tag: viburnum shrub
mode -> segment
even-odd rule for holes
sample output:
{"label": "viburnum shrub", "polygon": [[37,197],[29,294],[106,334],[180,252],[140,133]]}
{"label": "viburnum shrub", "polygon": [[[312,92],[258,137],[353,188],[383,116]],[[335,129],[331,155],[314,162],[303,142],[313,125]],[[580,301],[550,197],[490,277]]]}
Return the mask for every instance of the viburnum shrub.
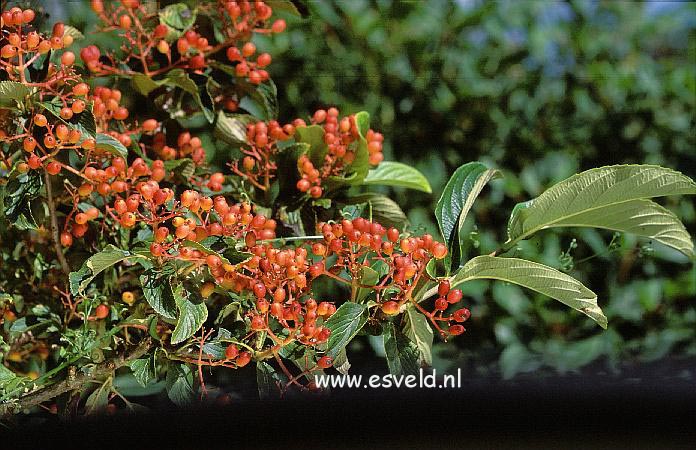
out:
{"label": "viburnum shrub", "polygon": [[[272,55],[258,52],[253,35],[282,33],[286,26],[275,10],[293,13],[293,2],[282,1],[211,0],[156,9],[154,2],[93,0],[90,5],[100,20],[100,33],[115,33],[123,44],[113,51],[79,43],[85,39],[77,29],[58,22],[47,35],[34,30],[35,11],[13,8],[2,13],[0,104],[0,144],[2,203],[0,286],[1,323],[0,408],[5,415],[41,406],[48,412],[134,409],[118,381],[127,372],[152,393],[161,385],[174,403],[185,404],[196,398],[230,400],[206,380],[208,372],[255,366],[260,394],[315,391],[317,374],[349,370],[346,347],[357,334],[382,336],[389,370],[395,374],[411,373],[432,363],[431,349],[435,335],[445,341],[462,334],[471,314],[461,286],[474,279],[492,279],[517,284],[558,300],[607,327],[595,294],[579,281],[554,268],[515,257],[517,244],[543,229],[557,227],[594,227],[635,234],[693,256],[693,242],[675,215],[649,198],[696,192],[696,183],[678,172],[650,165],[612,166],[585,171],[555,185],[535,199],[517,205],[510,218],[507,241],[493,255],[465,256],[465,222],[473,203],[486,184],[501,173],[475,161],[456,170],[437,201],[435,212],[442,236],[415,233],[393,199],[368,191],[373,185],[398,186],[431,193],[426,177],[403,163],[383,161],[383,135],[371,129],[367,112],[343,113],[333,106],[287,123],[278,121],[276,86],[269,77]],[[212,164],[208,144],[195,134],[211,129],[218,148],[224,148],[223,164]],[[136,117],[123,101],[123,89],[151,107],[146,115]]]}

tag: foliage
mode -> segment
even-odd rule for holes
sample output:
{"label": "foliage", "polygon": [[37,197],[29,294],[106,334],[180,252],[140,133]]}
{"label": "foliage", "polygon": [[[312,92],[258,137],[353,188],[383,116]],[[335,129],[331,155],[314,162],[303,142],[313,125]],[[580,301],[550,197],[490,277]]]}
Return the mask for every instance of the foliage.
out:
{"label": "foliage", "polygon": [[[316,110],[311,116],[282,123],[278,118],[278,89],[265,69],[272,61],[270,54],[256,51],[255,35],[282,34],[286,21],[274,17],[275,9],[298,13],[290,2],[213,1],[169,4],[158,11],[152,3],[91,1],[91,7],[100,22],[96,34],[116,33],[114,49],[82,41],[87,34],[57,22],[48,36],[32,30],[36,11],[17,7],[1,13],[7,43],[0,48],[3,66],[0,95],[4,128],[0,157],[4,165],[2,188],[2,351],[0,411],[3,415],[39,406],[94,414],[122,408],[137,409],[123,387],[127,375],[148,392],[165,390],[172,403],[182,406],[213,397],[203,369],[235,370],[254,365],[261,398],[319,390],[315,378],[329,370],[347,371],[349,344],[361,333],[382,336],[389,371],[398,376],[432,364],[434,334],[444,342],[464,333],[470,314],[462,291],[478,279],[503,280],[555,299],[607,328],[607,319],[594,292],[573,276],[516,254],[519,247],[543,229],[562,226],[604,228],[650,238],[693,257],[693,243],[678,217],[649,198],[696,193],[696,183],[684,174],[653,165],[606,166],[578,173],[512,210],[507,242],[498,242],[493,253],[473,257],[467,245],[467,217],[484,186],[501,174],[478,161],[461,165],[443,188],[434,211],[444,242],[410,227],[397,202],[374,191],[374,186],[399,186],[430,194],[433,190],[425,175],[404,163],[383,162],[384,135],[372,129],[368,112],[341,115],[336,107]],[[132,97],[149,103],[156,113],[128,109]],[[206,143],[191,130],[207,130]],[[126,79],[128,92],[115,87]],[[225,150],[208,156],[208,147]],[[222,402],[230,394],[215,394]]]}

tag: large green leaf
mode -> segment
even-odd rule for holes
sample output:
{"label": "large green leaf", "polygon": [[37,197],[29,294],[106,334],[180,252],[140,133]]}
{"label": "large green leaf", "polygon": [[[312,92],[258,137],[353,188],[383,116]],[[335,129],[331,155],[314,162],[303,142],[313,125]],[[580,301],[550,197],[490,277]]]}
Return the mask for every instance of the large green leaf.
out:
{"label": "large green leaf", "polygon": [[168,366],[166,380],[166,388],[168,396],[172,402],[178,406],[182,407],[190,405],[195,399],[194,381],[193,372],[190,366],[171,361]]}
{"label": "large green leaf", "polygon": [[355,157],[349,168],[353,173],[354,177],[350,179],[353,184],[360,184],[364,180],[370,170],[368,145],[366,139],[366,135],[369,129],[370,116],[367,112],[362,111],[355,114],[355,119],[359,134],[359,138],[357,142],[357,146],[355,152]]}
{"label": "large green leaf", "polygon": [[14,224],[20,229],[33,228],[36,226],[31,211],[31,202],[38,197],[43,186],[43,179],[38,171],[33,170],[22,174],[16,171],[12,173],[6,185],[0,187],[0,217],[4,216],[5,219]]}
{"label": "large green leaf", "polygon": [[397,162],[386,161],[381,163],[375,168],[369,171],[362,183],[366,185],[383,185],[404,187],[428,193],[433,192],[426,177],[418,170],[408,165]]}
{"label": "large green leaf", "polygon": [[446,185],[435,209],[435,213],[441,233],[447,244],[449,252],[450,267],[455,268],[460,264],[464,234],[460,232],[463,226],[469,211],[482,189],[491,180],[501,175],[497,170],[490,169],[480,162],[470,162],[459,167],[452,176]]}
{"label": "large green leaf", "polygon": [[172,289],[176,305],[179,311],[177,322],[171,336],[171,344],[177,344],[186,340],[199,330],[207,318],[208,312],[205,303],[192,292],[187,292],[182,285],[178,285]]}
{"label": "large green leaf", "polygon": [[418,359],[418,351],[414,344],[399,330],[391,323],[387,323],[384,330],[383,339],[387,362],[390,373],[394,375],[409,375],[416,374],[419,368]]}
{"label": "large green leaf", "polygon": [[246,132],[246,126],[251,123],[255,123],[259,120],[250,115],[244,114],[232,114],[228,115],[221,111],[219,111],[215,129],[215,136],[230,144],[236,145],[236,146],[247,143]]}
{"label": "large green leaf", "polygon": [[119,141],[113,137],[109,135],[98,133],[96,136],[96,149],[109,152],[116,156],[127,158],[128,154],[127,148]]}
{"label": "large green leaf", "polygon": [[171,275],[165,274],[152,268],[145,271],[140,277],[141,286],[146,300],[153,310],[167,319],[175,320],[177,311],[171,284]]}
{"label": "large green leaf", "polygon": [[605,228],[633,233],[649,237],[674,247],[687,254],[693,255],[693,244],[684,232],[681,223],[670,213],[652,203],[638,200],[671,195],[696,194],[696,183],[688,177],[671,169],[650,165],[618,165],[592,169],[573,176],[551,187],[535,199],[516,205],[509,221],[506,249],[542,229],[561,226],[581,226]]}
{"label": "large green leaf", "polygon": [[85,261],[80,270],[76,272],[71,272],[69,276],[70,286],[70,290],[73,295],[77,295],[83,292],[96,277],[103,271],[129,258],[139,256],[118,248],[112,245],[108,245],[104,250],[94,255]]}
{"label": "large green leaf", "polygon": [[495,279],[519,285],[553,298],[593,319],[602,327],[606,329],[607,325],[607,320],[597,303],[597,295],[576,279],[553,268],[538,263],[516,258],[503,258],[484,255],[476,257],[468,261],[451,279],[451,286],[455,287],[470,280],[481,279]]}
{"label": "large green leaf", "polygon": [[18,108],[23,107],[25,98],[30,94],[30,89],[21,83],[13,81],[0,81],[0,108]]}
{"label": "large green leaf", "polygon": [[432,365],[432,348],[434,335],[427,318],[414,307],[410,305],[406,308],[405,321],[403,331],[404,335],[412,342],[413,342],[418,350],[420,361],[428,366]]}
{"label": "large green leaf", "polygon": [[338,308],[334,314],[329,318],[325,324],[326,327],[332,331],[328,341],[326,355],[335,358],[338,354],[353,338],[363,326],[367,320],[367,305],[350,302],[346,302]]}
{"label": "large green leaf", "polygon": [[175,3],[162,8],[159,13],[160,22],[178,31],[184,31],[193,26],[196,20],[196,10],[191,11],[185,3]]}
{"label": "large green leaf", "polygon": [[263,400],[270,399],[278,396],[279,392],[280,392],[276,383],[278,380],[278,375],[272,366],[265,362],[261,361],[257,363],[257,384],[259,393],[259,397]]}
{"label": "large green leaf", "polygon": [[309,145],[309,149],[307,155],[315,168],[321,168],[328,151],[328,147],[324,140],[324,131],[322,127],[318,125],[311,125],[306,127],[297,127],[295,134],[295,140],[299,143],[305,143]]}

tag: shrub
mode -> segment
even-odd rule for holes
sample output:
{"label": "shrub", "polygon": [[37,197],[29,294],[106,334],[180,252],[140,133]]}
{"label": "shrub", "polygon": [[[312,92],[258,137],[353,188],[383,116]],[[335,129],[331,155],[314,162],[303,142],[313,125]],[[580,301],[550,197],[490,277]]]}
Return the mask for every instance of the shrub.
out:
{"label": "shrub", "polygon": [[[3,127],[1,156],[4,166],[2,182],[2,350],[0,405],[3,415],[40,406],[94,412],[137,407],[122,391],[115,375],[130,372],[143,388],[165,389],[172,402],[181,405],[216,396],[224,403],[226,396],[206,387],[204,368],[238,369],[254,364],[261,396],[318,390],[316,377],[328,370],[348,371],[347,344],[359,333],[382,336],[389,370],[395,375],[409,374],[431,364],[434,334],[445,341],[463,333],[470,314],[460,286],[476,279],[503,280],[554,298],[606,328],[607,322],[594,293],[580,281],[547,265],[513,256],[518,244],[546,227],[598,227],[648,238],[693,257],[693,242],[678,218],[650,198],[695,193],[696,183],[679,172],[653,165],[608,166],[579,173],[514,208],[508,227],[508,240],[491,253],[466,259],[466,218],[481,190],[501,173],[478,162],[465,163],[453,173],[436,204],[435,215],[442,240],[404,228],[405,215],[392,199],[369,191],[372,186],[398,186],[430,193],[429,180],[409,165],[383,160],[383,135],[371,129],[368,112],[342,115],[336,107],[316,110],[311,117],[279,123],[276,87],[266,70],[273,57],[257,51],[252,35],[283,33],[286,22],[274,17],[274,9],[294,9],[291,2],[206,1],[192,9],[181,3],[158,9],[137,0],[93,1],[90,5],[101,21],[101,33],[116,32],[123,45],[107,51],[94,44],[74,49],[84,36],[75,28],[57,22],[48,36],[31,30],[37,13],[15,7],[1,14],[7,42],[2,47],[3,77],[0,87]],[[132,89],[157,108],[155,112],[134,118],[114,80],[128,79]],[[228,160],[218,166],[206,156],[206,144],[188,129],[192,127],[212,129]]]}

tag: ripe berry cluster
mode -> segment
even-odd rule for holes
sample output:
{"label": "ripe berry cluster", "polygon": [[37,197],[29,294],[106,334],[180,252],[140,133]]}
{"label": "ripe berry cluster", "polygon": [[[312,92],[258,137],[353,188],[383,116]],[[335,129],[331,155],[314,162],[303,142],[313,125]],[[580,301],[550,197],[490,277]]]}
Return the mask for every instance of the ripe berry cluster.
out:
{"label": "ripe berry cluster", "polygon": [[[196,165],[201,165],[205,163],[206,159],[206,153],[200,138],[193,136],[187,130],[179,134],[176,141],[176,148],[167,145],[167,141],[165,133],[161,131],[154,134],[152,148],[153,152],[160,158],[165,161],[184,158],[191,158]],[[158,124],[155,120],[143,122],[143,129],[147,132],[151,132],[157,129]],[[221,181],[220,186],[216,189],[210,189],[216,191],[221,190]]]}
{"label": "ripe berry cluster", "polygon": [[[22,10],[16,6],[8,11],[4,11],[0,19],[4,44],[0,50],[0,64],[7,75],[9,80],[26,82],[26,70],[43,55],[69,47],[73,42],[73,36],[65,34],[65,26],[61,23],[56,23],[49,38],[27,28],[35,17],[35,12],[30,9]],[[69,51],[64,51],[61,56],[61,67],[57,68],[53,65],[49,66],[47,78],[44,83],[51,86],[55,85],[61,79],[67,81],[74,72],[72,68],[75,58],[75,54]]]}
{"label": "ripe berry cluster", "polygon": [[250,41],[253,33],[279,33],[285,30],[286,24],[282,19],[269,23],[274,10],[262,1],[240,1],[219,0],[199,5],[196,12],[209,15],[218,28],[213,42],[213,37],[206,37],[194,29],[178,30],[170,27],[167,23],[154,20],[157,16],[148,12],[148,8],[138,0],[126,0],[107,2],[100,0],[92,0],[91,5],[93,11],[99,16],[104,30],[118,30],[127,44],[122,47],[121,55],[111,54],[102,55],[98,47],[90,46],[83,49],[81,56],[89,70],[98,75],[131,74],[131,70],[122,68],[134,63],[142,67],[142,72],[149,76],[165,73],[174,68],[180,68],[201,71],[207,67],[208,59],[216,53],[225,49],[229,61],[236,63],[235,72],[239,77],[245,77],[250,83],[259,84],[270,77],[264,68],[270,64],[271,56],[266,53],[259,54],[254,61],[250,59],[256,52],[256,46]]}
{"label": "ripe berry cluster", "polygon": [[[327,147],[326,155],[321,165],[317,168],[306,154],[300,156],[297,165],[300,178],[295,185],[297,189],[313,198],[320,198],[324,193],[322,186],[323,181],[330,177],[343,177],[354,160],[358,148],[360,136],[354,114],[339,119],[339,110],[333,107],[326,110],[316,110],[311,119],[311,125],[321,125],[324,133],[323,140]],[[308,126],[304,120],[299,118],[282,126],[276,121],[251,123],[247,125],[246,136],[247,145],[241,149],[245,156],[240,160],[234,161],[230,165],[233,172],[247,180],[257,189],[267,191],[270,187],[270,181],[276,176],[278,155],[281,151],[277,143],[296,138],[297,130]],[[369,156],[369,165],[377,165],[383,160],[382,147],[383,135],[370,129],[366,132],[367,149]]]}
{"label": "ripe berry cluster", "polygon": [[[338,109],[333,107],[326,110],[316,110],[310,122],[315,125],[322,125],[324,132],[324,140],[328,150],[321,165],[317,168],[307,156],[301,157],[298,163],[301,178],[297,183],[297,189],[301,192],[306,192],[313,198],[319,198],[323,193],[321,186],[323,181],[329,177],[345,175],[346,169],[355,159],[358,148],[360,136],[355,116],[351,115],[340,118]],[[377,133],[370,129],[366,132],[367,148],[369,155],[369,164],[375,166],[383,160],[382,147],[383,137],[381,133]],[[304,126],[303,122],[296,121],[295,127]]]}

